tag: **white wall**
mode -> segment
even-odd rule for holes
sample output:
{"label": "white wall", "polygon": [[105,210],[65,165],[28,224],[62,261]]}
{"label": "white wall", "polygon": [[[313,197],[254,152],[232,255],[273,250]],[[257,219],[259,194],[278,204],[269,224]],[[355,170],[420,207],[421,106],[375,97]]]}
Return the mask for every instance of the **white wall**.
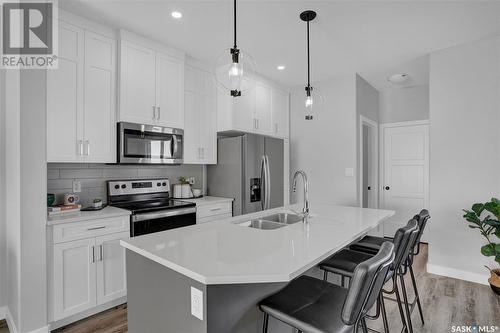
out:
{"label": "white wall", "polygon": [[379,123],[387,123],[429,119],[429,86],[424,85],[420,86],[393,88],[380,93],[380,104]]}
{"label": "white wall", "polygon": [[494,261],[481,255],[480,248],[485,242],[476,230],[469,229],[462,216],[462,209],[471,207],[472,203],[485,201],[494,196],[499,197],[500,143],[499,119],[500,39],[496,38],[459,46],[433,53],[430,60],[430,182],[430,206],[431,220],[429,224],[429,271],[440,274],[486,283],[486,271],[483,265],[499,266]]}
{"label": "white wall", "polygon": [[[313,114],[314,120],[305,120],[304,99],[304,87],[293,90],[291,98],[290,132],[290,168],[292,178],[295,171],[301,169],[309,175],[311,208],[314,212],[314,204],[321,203],[356,205],[357,201],[357,194],[356,177],[345,177],[345,168],[353,168],[356,174],[356,103],[356,80],[355,74],[348,76],[313,85],[320,90],[324,98],[324,106],[322,111]],[[301,199],[301,194],[291,196],[291,203]],[[301,192],[299,187],[297,192]]]}
{"label": "white wall", "polygon": [[7,279],[6,270],[7,266],[6,259],[6,226],[5,203],[5,125],[5,70],[0,70],[0,307],[6,306],[6,277]]}

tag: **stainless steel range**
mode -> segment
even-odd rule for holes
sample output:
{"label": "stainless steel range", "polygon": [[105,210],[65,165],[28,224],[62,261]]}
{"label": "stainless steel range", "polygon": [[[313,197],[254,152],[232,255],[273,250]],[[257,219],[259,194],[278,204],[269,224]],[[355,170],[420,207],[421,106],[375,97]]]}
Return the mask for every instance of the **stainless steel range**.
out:
{"label": "stainless steel range", "polygon": [[148,179],[144,180],[133,180],[111,181],[107,181],[108,195],[108,203],[112,206],[132,211],[130,221],[130,233],[131,237],[172,229],[196,224],[196,205],[193,203],[176,200],[170,198],[170,185],[168,179]]}

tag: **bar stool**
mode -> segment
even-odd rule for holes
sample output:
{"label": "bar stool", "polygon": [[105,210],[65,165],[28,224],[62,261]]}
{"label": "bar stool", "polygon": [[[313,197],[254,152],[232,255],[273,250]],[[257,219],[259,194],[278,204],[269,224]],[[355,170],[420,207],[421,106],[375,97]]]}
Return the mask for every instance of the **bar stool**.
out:
{"label": "bar stool", "polygon": [[[408,328],[402,306],[401,298],[396,281],[396,277],[406,259],[413,240],[416,236],[418,232],[418,223],[415,219],[411,219],[405,227],[398,229],[394,237],[395,259],[386,278],[386,282],[393,279],[393,290],[385,293],[390,294],[395,293],[402,322],[404,330]],[[322,262],[318,267],[324,271],[324,280],[326,281],[328,277],[328,273],[334,273],[341,276],[343,285],[345,277],[351,278],[356,266],[374,255],[370,253],[365,253],[344,249]],[[381,291],[377,305],[377,310],[375,315],[368,318],[373,319],[378,318],[381,312],[385,333],[389,331],[386,312],[385,309],[384,298]]]}
{"label": "bar stool", "polygon": [[[416,304],[418,307],[419,313],[422,324],[425,324],[423,313],[413,268],[414,257],[420,253],[420,242],[427,223],[430,218],[429,213],[427,209],[422,209],[419,214],[414,217],[414,218],[418,219],[419,231],[408,257],[404,264],[402,273],[405,275],[409,269],[413,289],[415,296],[414,300],[409,305],[411,314],[413,311]],[[388,240],[386,238],[369,236],[366,236],[360,241],[349,246],[350,249],[361,252],[373,254],[377,252],[383,242]],[[411,317],[409,321],[411,323]]]}
{"label": "bar stool", "polygon": [[368,332],[365,320],[366,314],[374,304],[383,286],[387,274],[394,260],[394,244],[387,242],[381,245],[380,251],[376,255],[361,263],[355,269],[349,289],[346,289],[328,282],[307,276],[302,276],[294,280],[278,292],[263,300],[259,305],[264,314],[262,333],[268,332],[269,315],[295,328],[300,332],[317,333],[357,333],[360,325],[364,333]]}

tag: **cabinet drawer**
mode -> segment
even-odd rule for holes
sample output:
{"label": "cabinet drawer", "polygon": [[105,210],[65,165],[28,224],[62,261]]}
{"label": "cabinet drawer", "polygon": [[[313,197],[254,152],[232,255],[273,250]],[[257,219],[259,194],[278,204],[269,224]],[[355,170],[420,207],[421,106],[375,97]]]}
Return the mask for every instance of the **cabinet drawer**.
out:
{"label": "cabinet drawer", "polygon": [[232,217],[232,213],[226,213],[224,214],[209,216],[201,218],[198,217],[197,220],[197,224],[205,223],[210,222],[219,221],[227,218],[231,218]]}
{"label": "cabinet drawer", "polygon": [[130,220],[128,216],[122,216],[124,217],[119,217],[100,219],[65,224],[63,225],[57,225],[53,226],[53,243],[58,243],[81,239],[114,233],[128,231],[130,227]]}
{"label": "cabinet drawer", "polygon": [[232,213],[232,202],[223,202],[219,203],[199,206],[197,208],[197,218],[203,218],[211,216],[224,214],[229,213],[233,214]]}

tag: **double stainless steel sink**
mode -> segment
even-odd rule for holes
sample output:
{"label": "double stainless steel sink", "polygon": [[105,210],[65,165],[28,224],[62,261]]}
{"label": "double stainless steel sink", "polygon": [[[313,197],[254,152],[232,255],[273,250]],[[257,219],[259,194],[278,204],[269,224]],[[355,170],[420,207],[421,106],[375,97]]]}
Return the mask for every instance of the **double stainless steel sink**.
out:
{"label": "double stainless steel sink", "polygon": [[252,228],[264,230],[271,230],[280,228],[292,224],[303,221],[303,216],[291,213],[278,213],[272,215],[266,216],[261,218],[253,219],[249,221],[238,222],[237,224],[241,226],[246,226]]}

